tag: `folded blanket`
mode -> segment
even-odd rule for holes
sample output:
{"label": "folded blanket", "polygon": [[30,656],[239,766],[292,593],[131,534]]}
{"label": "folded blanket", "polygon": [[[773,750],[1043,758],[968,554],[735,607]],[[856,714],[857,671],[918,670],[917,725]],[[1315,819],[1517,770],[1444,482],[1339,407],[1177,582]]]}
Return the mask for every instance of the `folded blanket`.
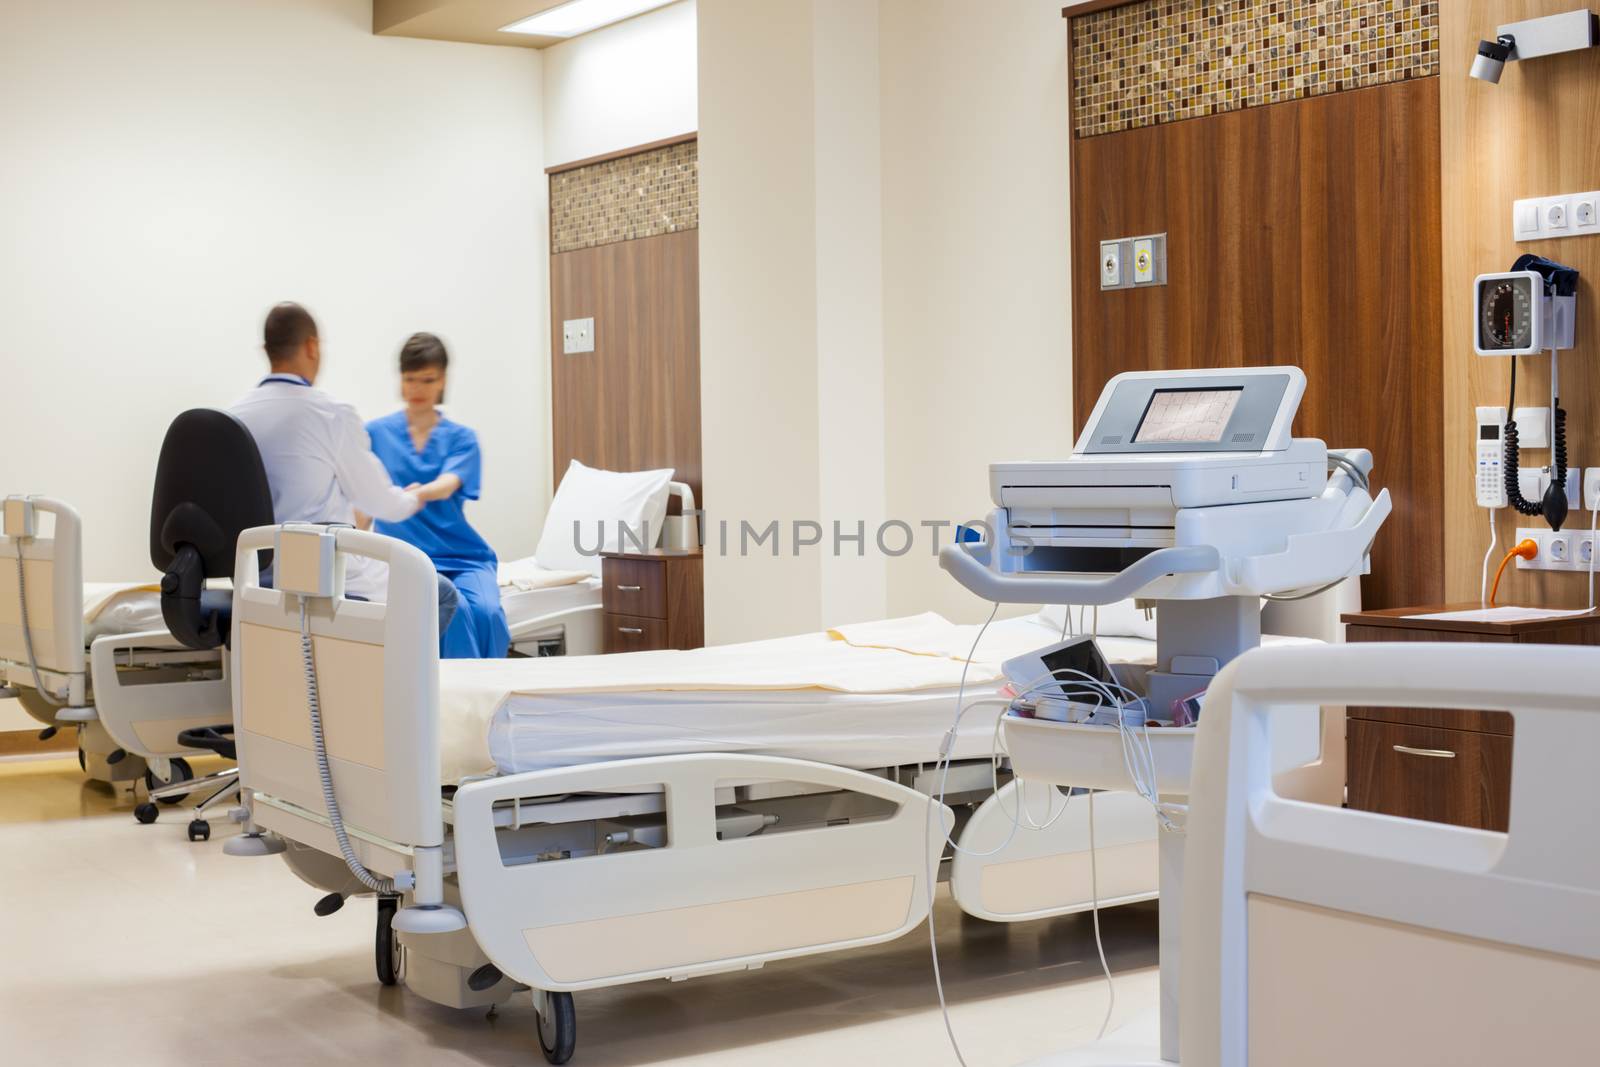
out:
{"label": "folded blanket", "polygon": [[498,568],[498,585],[504,588],[513,588],[523,591],[560,587],[575,584],[592,577],[589,571],[562,571],[543,568],[533,556],[500,564]]}

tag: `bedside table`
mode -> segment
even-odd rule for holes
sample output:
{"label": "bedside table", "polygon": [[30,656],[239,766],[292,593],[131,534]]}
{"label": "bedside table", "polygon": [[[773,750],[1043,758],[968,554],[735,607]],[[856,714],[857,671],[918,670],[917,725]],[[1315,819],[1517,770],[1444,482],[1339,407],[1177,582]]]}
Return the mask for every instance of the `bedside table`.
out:
{"label": "bedside table", "polygon": [[603,553],[602,567],[605,645],[606,653],[702,647],[704,643],[703,596],[703,554],[655,550],[644,553]]}
{"label": "bedside table", "polygon": [[[1347,711],[1347,803],[1349,808],[1504,832],[1508,828],[1513,724],[1510,713],[1352,706]],[[1499,623],[1417,619],[1404,616],[1475,609],[1475,604],[1377,610],[1343,615],[1347,642],[1378,641],[1518,643],[1600,645],[1600,617],[1593,615]]]}

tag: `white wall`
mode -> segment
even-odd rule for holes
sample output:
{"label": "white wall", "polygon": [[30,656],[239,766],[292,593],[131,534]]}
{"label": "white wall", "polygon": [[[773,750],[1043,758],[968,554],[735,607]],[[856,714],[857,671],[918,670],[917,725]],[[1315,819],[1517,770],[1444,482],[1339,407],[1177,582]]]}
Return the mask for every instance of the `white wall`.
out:
{"label": "white wall", "polygon": [[[1073,447],[1071,395],[1068,29],[1058,0],[1013,0],[984,6],[980,17],[967,0],[882,0],[882,146],[886,427],[889,511],[910,521],[982,519],[989,509],[987,465],[998,460],[1064,457]],[[940,571],[931,555],[919,552],[889,561],[889,612],[894,615],[933,610],[967,621],[982,614],[979,602]]]}
{"label": "white wall", "polygon": [[[815,629],[820,618],[820,566],[816,555],[740,555],[740,521],[764,528],[769,521],[814,520],[819,513],[819,450],[816,288],[816,187],[814,174],[812,16],[809,3],[699,0],[701,359],[703,480],[709,510],[705,578],[707,641],[715,644]],[[728,521],[731,541],[724,554],[717,525]]]}
{"label": "white wall", "polygon": [[685,0],[544,49],[543,85],[545,166],[554,166],[695,131],[698,125],[696,0]]}
{"label": "white wall", "polygon": [[505,558],[532,552],[549,495],[547,213],[542,154],[540,52],[372,36],[368,0],[64,0],[0,5],[0,291],[0,355],[11,393],[0,426],[0,492],[46,492],[74,503],[85,516],[88,578],[115,579],[145,575],[152,470],[167,422],[186,406],[228,404],[261,377],[260,321],[274,301],[299,299],[318,317],[325,341],[325,387],[374,417],[397,404],[395,354],[408,333],[424,328],[443,335],[452,350],[451,411],[480,432],[486,463],[484,497],[469,514]]}
{"label": "white wall", "polygon": [[911,554],[887,559],[869,542],[866,561],[830,553],[724,558],[707,546],[707,628],[712,641],[795,632],[853,619],[933,610],[972,619],[982,607],[937,568],[925,522],[980,519],[989,511],[987,467],[991,460],[1064,455],[1072,447],[1069,301],[1067,29],[1057,0],[1011,0],[977,9],[962,0],[700,0],[702,387],[706,492],[717,518],[757,522],[794,514],[823,524],[884,516],[911,524],[918,537]]}

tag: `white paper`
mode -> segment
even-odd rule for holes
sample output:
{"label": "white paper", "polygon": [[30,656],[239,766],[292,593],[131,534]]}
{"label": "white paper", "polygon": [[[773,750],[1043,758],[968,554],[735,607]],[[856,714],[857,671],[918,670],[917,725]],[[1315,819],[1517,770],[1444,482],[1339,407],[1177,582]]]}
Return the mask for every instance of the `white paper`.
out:
{"label": "white paper", "polygon": [[1564,618],[1590,614],[1590,609],[1563,610],[1508,606],[1500,607],[1403,616],[1408,619],[1499,623],[1510,623],[1542,619]]}

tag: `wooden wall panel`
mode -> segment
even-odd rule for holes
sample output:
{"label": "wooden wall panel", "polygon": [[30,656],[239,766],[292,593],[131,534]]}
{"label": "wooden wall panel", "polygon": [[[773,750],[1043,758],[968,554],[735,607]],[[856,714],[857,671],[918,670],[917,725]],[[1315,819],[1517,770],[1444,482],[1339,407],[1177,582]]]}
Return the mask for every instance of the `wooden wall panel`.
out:
{"label": "wooden wall panel", "polygon": [[[1438,601],[1443,593],[1441,421],[1439,79],[1425,78],[1083,139],[1073,143],[1074,408],[1080,428],[1109,377],[1126,370],[1297,364],[1307,373],[1308,390],[1295,425],[1296,435],[1320,437],[1332,447],[1367,447],[1375,454],[1375,484],[1389,488],[1396,508],[1374,550],[1373,575],[1363,584],[1367,606],[1400,606]],[[1098,243],[1103,239],[1166,231],[1169,237],[1167,286],[1103,292],[1098,287]]]}
{"label": "wooden wall panel", "polygon": [[[1514,199],[1600,189],[1600,48],[1508,64],[1497,87],[1467,77],[1477,40],[1492,37],[1498,24],[1565,12],[1579,6],[1563,0],[1462,0],[1440,5],[1443,196],[1443,334],[1446,340],[1444,386],[1446,505],[1443,518],[1448,595],[1451,599],[1477,601],[1483,557],[1489,543],[1486,513],[1475,504],[1474,453],[1475,406],[1506,404],[1510,359],[1476,357],[1472,345],[1472,282],[1476,274],[1508,270],[1520,252],[1534,252],[1581,270],[1575,349],[1559,356],[1563,406],[1568,412],[1569,462],[1574,466],[1600,466],[1600,275],[1600,239],[1594,236],[1515,243],[1511,237],[1511,210]],[[1566,607],[1587,605],[1586,575],[1515,571],[1513,564],[1501,586],[1501,602]],[[1548,356],[1519,359],[1518,402],[1529,407],[1549,403]],[[1498,556],[1512,545],[1516,526],[1544,525],[1507,509],[1498,512]],[[1589,516],[1576,501],[1567,527],[1588,530]],[[1523,449],[1529,466],[1549,463],[1548,449]]]}
{"label": "wooden wall panel", "polygon": [[[553,460],[557,483],[573,458],[588,465],[621,471],[673,467],[702,502],[699,355],[698,230],[612,243],[551,257]],[[562,321],[590,316],[595,318],[595,352],[571,355],[562,352]]]}

